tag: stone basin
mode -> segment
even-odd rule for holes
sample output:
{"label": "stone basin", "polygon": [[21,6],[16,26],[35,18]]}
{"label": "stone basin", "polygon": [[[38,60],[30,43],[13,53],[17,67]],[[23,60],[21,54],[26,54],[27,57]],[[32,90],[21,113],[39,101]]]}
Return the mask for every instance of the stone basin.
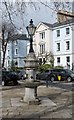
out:
{"label": "stone basin", "polygon": [[40,104],[40,101],[37,96],[37,87],[43,84],[44,83],[36,80],[30,81],[31,80],[22,81],[22,79],[19,83],[25,87],[25,94],[23,98],[23,101],[29,104]]}
{"label": "stone basin", "polygon": [[38,80],[32,81],[25,80],[27,81],[22,80],[24,81],[20,80],[19,83],[25,87],[28,88],[34,88],[39,86],[43,84],[43,82],[37,81]]}

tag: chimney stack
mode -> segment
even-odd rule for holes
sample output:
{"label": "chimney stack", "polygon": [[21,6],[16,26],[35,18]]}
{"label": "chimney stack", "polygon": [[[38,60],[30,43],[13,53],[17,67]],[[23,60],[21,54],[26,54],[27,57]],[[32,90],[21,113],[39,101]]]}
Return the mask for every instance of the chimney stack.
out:
{"label": "chimney stack", "polygon": [[73,19],[74,18],[74,14],[73,13],[61,10],[59,10],[57,14],[58,22],[62,22],[66,21],[70,19]]}

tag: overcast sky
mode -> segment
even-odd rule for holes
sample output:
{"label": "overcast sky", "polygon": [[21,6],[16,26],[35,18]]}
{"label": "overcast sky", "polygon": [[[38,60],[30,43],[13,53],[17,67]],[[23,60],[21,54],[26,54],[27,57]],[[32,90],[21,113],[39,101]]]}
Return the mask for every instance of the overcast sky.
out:
{"label": "overcast sky", "polygon": [[[26,7],[25,12],[25,16],[22,17],[22,19],[19,13],[17,17],[16,15],[13,16],[14,22],[16,25],[21,27],[22,28],[23,28],[24,33],[26,31],[25,28],[29,23],[30,19],[33,19],[35,25],[36,25],[41,21],[42,22],[46,22],[51,24],[57,21],[56,11],[55,10],[52,3],[50,2],[49,1],[47,5],[49,5],[49,7],[45,7],[44,5],[39,3],[40,2],[35,2],[36,4],[36,9],[32,6],[33,7],[28,7],[30,6]],[[3,8],[4,10],[4,7]]]}
{"label": "overcast sky", "polygon": [[[25,17],[23,17],[23,21],[22,20],[20,20],[21,23],[22,23],[23,26],[23,23],[24,23],[25,27],[29,24],[30,19],[33,19],[34,24],[37,25],[39,22],[47,22],[47,23],[51,23],[51,24],[55,22],[58,20],[56,19],[57,17],[56,17],[56,12],[50,9],[50,8],[45,7],[44,5],[38,5],[38,7],[36,8],[36,11],[34,7],[27,7],[25,12]],[[18,18],[16,20],[19,26],[19,21],[18,21]],[[51,6],[52,7],[52,6]],[[40,8],[40,9],[39,9]],[[24,22],[23,21],[24,21]],[[23,23],[22,23],[23,22]]]}

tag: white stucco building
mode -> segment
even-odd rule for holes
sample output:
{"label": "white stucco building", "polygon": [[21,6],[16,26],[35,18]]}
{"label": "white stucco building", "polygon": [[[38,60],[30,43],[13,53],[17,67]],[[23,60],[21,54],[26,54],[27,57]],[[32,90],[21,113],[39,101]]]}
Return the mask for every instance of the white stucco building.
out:
{"label": "white stucco building", "polygon": [[72,68],[72,63],[74,63],[74,46],[73,48],[74,42],[74,36],[73,38],[74,30],[74,21],[70,20],[65,22],[64,22],[60,24],[61,23],[57,24],[54,24],[53,31],[53,46],[54,60],[55,58],[54,64],[55,66],[60,65],[65,66],[63,67],[70,66],[68,67]]}
{"label": "white stucco building", "polygon": [[[58,18],[60,17],[61,21],[62,22],[57,22],[53,24],[43,22],[39,22],[39,24],[38,24],[36,29],[35,34],[33,37],[33,46],[37,59],[38,57],[39,62],[43,64],[46,63],[50,63],[49,60],[50,62],[50,57],[48,57],[52,54],[54,57],[54,66],[58,66],[59,65],[65,67],[69,67],[71,70],[74,63],[74,19],[71,18],[66,20],[67,19],[63,19],[66,17],[61,16],[61,18],[58,14],[59,17]],[[12,42],[8,44],[6,53],[5,66],[7,68],[11,67],[10,66],[11,61],[14,60],[16,64],[16,67],[24,67],[25,65],[24,60],[29,51],[29,42],[27,45],[27,41],[22,40],[18,40],[16,41],[12,43]]]}
{"label": "white stucco building", "polygon": [[74,20],[70,19],[70,20],[62,22],[63,23],[56,23],[52,24],[41,22],[37,25],[37,27],[34,38],[34,42],[35,46],[34,47],[36,48],[34,48],[36,55],[40,61],[44,62],[45,61],[45,57],[47,53],[48,54],[51,52],[54,56],[54,66],[56,66],[60,65],[64,67],[67,67],[72,68],[72,64],[74,64]]}

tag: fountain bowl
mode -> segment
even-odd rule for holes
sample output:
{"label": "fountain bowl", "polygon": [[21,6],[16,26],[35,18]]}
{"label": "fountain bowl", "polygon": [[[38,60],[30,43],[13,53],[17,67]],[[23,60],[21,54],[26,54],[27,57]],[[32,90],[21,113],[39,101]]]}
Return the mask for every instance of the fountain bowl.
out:
{"label": "fountain bowl", "polygon": [[34,88],[44,84],[44,83],[37,80],[29,81],[31,80],[27,80],[23,81],[25,80],[20,80],[19,83],[25,87],[28,88]]}

